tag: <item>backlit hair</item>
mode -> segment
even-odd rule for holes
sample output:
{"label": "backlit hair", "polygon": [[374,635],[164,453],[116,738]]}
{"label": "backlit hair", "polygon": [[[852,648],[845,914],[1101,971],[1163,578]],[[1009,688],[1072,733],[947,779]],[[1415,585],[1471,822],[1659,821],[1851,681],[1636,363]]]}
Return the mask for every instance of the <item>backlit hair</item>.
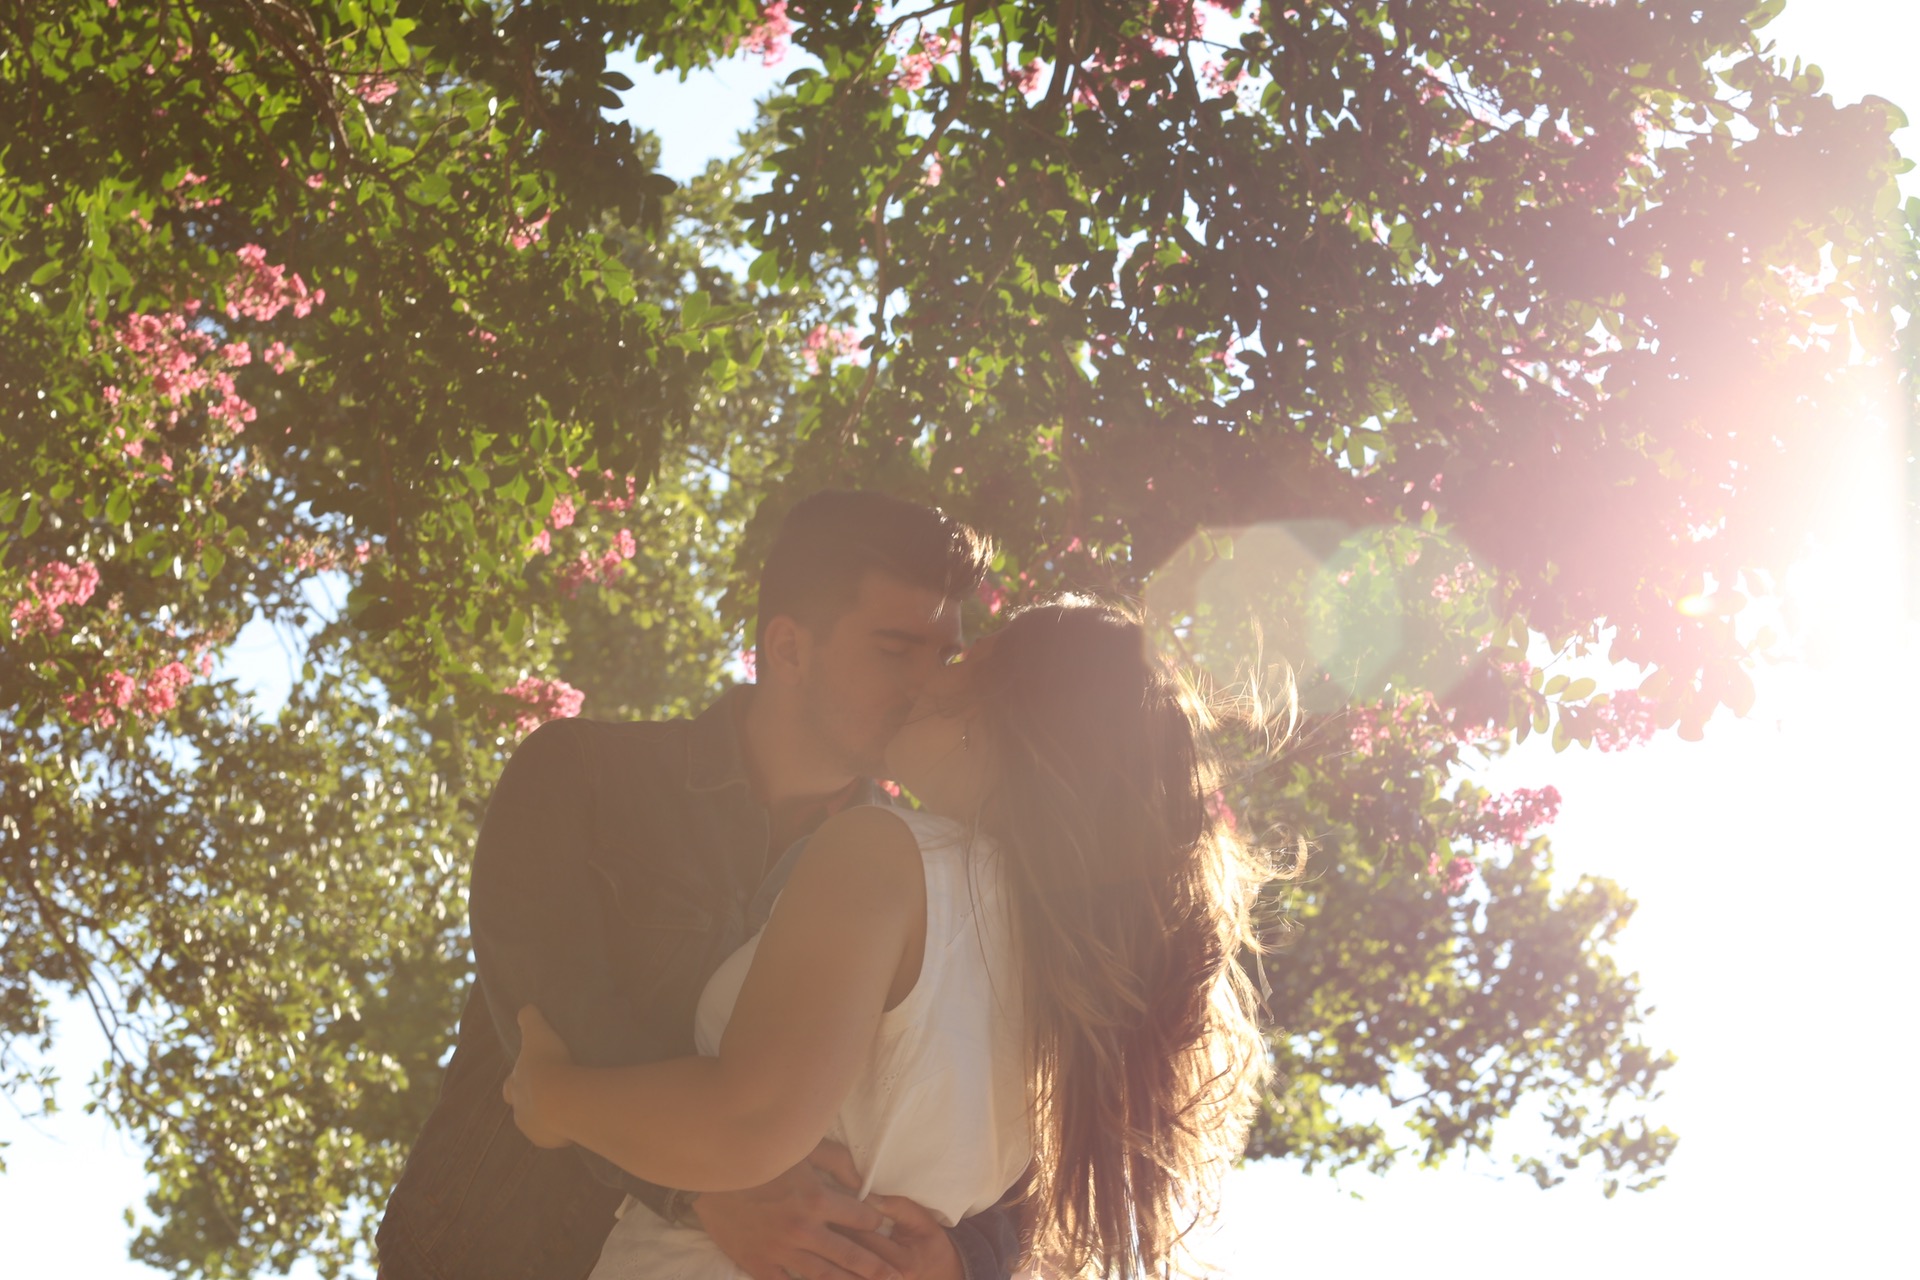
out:
{"label": "backlit hair", "polygon": [[1265,872],[1220,808],[1205,707],[1150,648],[1142,623],[1121,608],[1068,597],[1018,612],[970,666],[967,699],[996,756],[995,780],[980,823],[1001,845],[1021,959],[1034,1095],[1034,1174],[1028,1198],[1031,1254],[1046,1275],[1169,1275],[1183,1261],[1182,1237],[1216,1208],[1219,1176],[1241,1153],[1269,1060],[1241,956],[1256,946],[1250,915]]}
{"label": "backlit hair", "polygon": [[868,490],[821,490],[801,499],[783,518],[768,553],[758,584],[755,644],[759,645],[769,618],[791,616],[816,634],[824,634],[855,603],[865,574],[877,571],[909,585],[938,592],[948,600],[963,599],[978,590],[994,553],[991,541],[964,523],[935,508]]}

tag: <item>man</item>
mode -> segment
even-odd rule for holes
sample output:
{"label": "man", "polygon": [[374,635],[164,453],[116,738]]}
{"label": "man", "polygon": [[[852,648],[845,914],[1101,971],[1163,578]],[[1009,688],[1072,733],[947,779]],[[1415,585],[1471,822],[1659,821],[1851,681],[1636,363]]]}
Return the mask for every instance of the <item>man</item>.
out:
{"label": "man", "polygon": [[775,1182],[746,1192],[691,1195],[642,1183],[582,1149],[539,1150],[518,1133],[500,1090],[518,1050],[517,1009],[536,1003],[582,1063],[610,1065],[691,1054],[694,1004],[710,972],[761,925],[804,837],[834,810],[874,798],[870,779],[920,687],[961,648],[960,605],[981,583],[990,549],[977,533],[937,511],[871,492],[824,491],[800,501],[782,524],[760,580],[755,684],[730,690],[693,721],[616,724],[551,721],[519,746],[493,793],[476,848],[469,910],[478,972],[441,1094],[388,1205],[378,1235],[381,1280],[583,1277],[595,1261],[625,1192],[672,1220],[698,1225],[753,1280],[935,1280],[1005,1280],[1017,1248],[1011,1211],[994,1210],[946,1231],[925,1214],[897,1215],[887,1236],[880,1214],[845,1191],[858,1180],[843,1150],[829,1144]]}

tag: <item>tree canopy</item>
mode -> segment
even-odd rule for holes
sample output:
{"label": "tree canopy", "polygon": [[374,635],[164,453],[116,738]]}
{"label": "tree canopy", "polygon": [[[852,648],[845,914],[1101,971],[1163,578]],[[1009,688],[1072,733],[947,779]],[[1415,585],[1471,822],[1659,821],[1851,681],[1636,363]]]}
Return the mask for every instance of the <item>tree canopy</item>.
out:
{"label": "tree canopy", "polygon": [[[943,504],[1001,541],[972,624],[1063,586],[1143,596],[1173,646],[1219,682],[1284,659],[1300,684],[1300,732],[1219,798],[1240,825],[1310,842],[1303,876],[1273,892],[1277,942],[1264,958],[1279,1075],[1249,1151],[1331,1169],[1489,1149],[1508,1115],[1546,1113],[1548,1134],[1520,1162],[1544,1187],[1593,1166],[1608,1189],[1653,1186],[1675,1142],[1651,1107],[1671,1058],[1641,1038],[1642,990],[1609,948],[1634,903],[1612,882],[1552,878],[1553,790],[1489,795],[1465,768],[1532,734],[1606,751],[1745,709],[1772,641],[1737,622],[1805,547],[1810,494],[1873,416],[1913,404],[1917,206],[1899,206],[1891,104],[1834,105],[1815,71],[1773,58],[1763,28],[1783,0],[1348,0],[1261,6],[1142,0],[913,6],[663,0],[71,0],[0,15],[0,826],[0,1051],[22,1096],[52,992],[89,999],[115,1045],[97,1098],[146,1145],[155,1187],[136,1256],[182,1275],[247,1275],[312,1255],[326,1275],[353,1268],[436,1087],[468,970],[463,877],[486,791],[519,734],[546,715],[682,715],[712,696],[743,643],[757,561],[781,512],[806,491],[851,482]],[[737,149],[682,187],[657,173],[655,140],[606,114],[631,83],[608,63],[623,50],[664,76],[746,53],[797,66]],[[262,716],[218,663],[242,627],[269,621],[299,638],[301,669],[285,708]],[[1641,673],[1621,689],[1529,664],[1538,654],[1604,653]]]}

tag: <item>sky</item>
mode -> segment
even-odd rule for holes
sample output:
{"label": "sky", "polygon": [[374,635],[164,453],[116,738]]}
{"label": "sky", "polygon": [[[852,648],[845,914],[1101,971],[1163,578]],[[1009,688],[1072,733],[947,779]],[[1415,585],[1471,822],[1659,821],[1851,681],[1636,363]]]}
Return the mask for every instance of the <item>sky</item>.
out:
{"label": "sky", "polygon": [[[1917,1058],[1910,905],[1920,898],[1920,849],[1905,798],[1919,772],[1920,634],[1901,595],[1901,442],[1890,432],[1859,454],[1823,502],[1822,552],[1790,574],[1789,587],[1815,622],[1819,660],[1763,670],[1752,715],[1715,720],[1700,744],[1663,737],[1635,752],[1554,754],[1537,738],[1475,779],[1496,791],[1552,783],[1564,801],[1552,834],[1559,876],[1603,875],[1623,883],[1642,904],[1617,949],[1654,1000],[1649,1037],[1681,1058],[1652,1114],[1683,1139],[1660,1190],[1605,1201],[1590,1180],[1543,1192],[1511,1174],[1506,1155],[1334,1179],[1273,1162],[1249,1167],[1231,1178],[1216,1258],[1232,1277],[1355,1273],[1451,1277],[1550,1274],[1571,1280],[1620,1274],[1879,1275],[1910,1270],[1920,1105],[1908,1083]],[[127,1260],[125,1212],[146,1193],[137,1147],[79,1108],[101,1046],[79,1015],[66,1017],[53,1061],[68,1081],[61,1115],[29,1124],[0,1107],[8,1173],[0,1176],[0,1233],[9,1274],[143,1280],[158,1274]],[[1920,0],[1793,0],[1768,31],[1785,53],[1817,63],[1840,102],[1878,93],[1920,119]],[[687,178],[752,120],[753,101],[789,70],[742,59],[683,84],[636,75],[627,111],[662,137],[664,171]],[[287,662],[269,632],[250,629],[226,661],[270,705],[284,695]],[[1905,153],[1920,157],[1920,128],[1898,135]],[[1920,195],[1920,171],[1902,180],[1908,194]]]}

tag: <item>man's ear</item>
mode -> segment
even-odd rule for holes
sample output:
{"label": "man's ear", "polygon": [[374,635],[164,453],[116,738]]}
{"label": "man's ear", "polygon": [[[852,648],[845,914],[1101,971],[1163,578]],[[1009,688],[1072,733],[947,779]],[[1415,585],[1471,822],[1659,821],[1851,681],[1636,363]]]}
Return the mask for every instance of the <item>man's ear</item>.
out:
{"label": "man's ear", "polygon": [[756,654],[756,682],[790,686],[803,680],[810,656],[810,637],[796,619],[786,615],[777,615],[766,622]]}

